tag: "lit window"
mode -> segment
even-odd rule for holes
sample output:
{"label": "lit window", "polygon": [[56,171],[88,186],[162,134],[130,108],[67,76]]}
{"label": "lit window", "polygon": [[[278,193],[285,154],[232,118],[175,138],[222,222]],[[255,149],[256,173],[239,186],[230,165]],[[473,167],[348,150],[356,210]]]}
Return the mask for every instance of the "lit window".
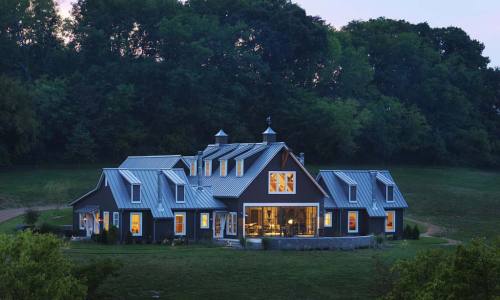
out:
{"label": "lit window", "polygon": [[386,201],[389,202],[394,202],[394,195],[393,197],[394,191],[394,187],[391,185],[387,185],[386,188]]}
{"label": "lit window", "polygon": [[242,160],[237,160],[236,165],[236,175],[237,177],[241,177],[243,176],[244,168],[244,161]]}
{"label": "lit window", "polygon": [[326,212],[324,218],[324,227],[332,227],[332,212]]}
{"label": "lit window", "polygon": [[99,221],[100,217],[100,213],[98,212],[97,211],[94,215],[94,232],[95,234],[99,234],[100,232],[100,225]]}
{"label": "lit window", "polygon": [[395,232],[395,211],[386,211],[385,230],[387,232]]}
{"label": "lit window", "polygon": [[195,160],[191,161],[190,168],[190,176],[196,176],[197,172],[197,162],[198,161]]}
{"label": "lit window", "polygon": [[175,222],[174,227],[175,235],[185,235],[185,225],[186,213],[184,212],[176,212],[175,215]]}
{"label": "lit window", "polygon": [[209,228],[209,213],[201,213],[200,216],[200,228],[205,229]]}
{"label": "lit window", "polygon": [[349,211],[348,214],[348,232],[351,233],[357,233],[358,231],[358,212],[356,211]]}
{"label": "lit window", "polygon": [[84,215],[83,213],[79,213],[79,228],[80,230],[84,230],[85,228],[85,220]]}
{"label": "lit window", "polygon": [[211,176],[212,167],[212,163],[211,160],[206,160],[205,163],[205,176]]}
{"label": "lit window", "polygon": [[269,179],[268,194],[295,194],[296,182],[295,178],[296,174],[295,172],[280,172],[271,171],[269,174]]}
{"label": "lit window", "polygon": [[119,228],[119,212],[113,212],[113,226],[116,226],[114,227]]}
{"label": "lit window", "polygon": [[230,212],[227,219],[226,234],[229,235],[236,235],[237,229],[237,213],[235,212]]}
{"label": "lit window", "polygon": [[131,212],[130,215],[130,232],[131,232],[133,236],[142,236],[142,213],[138,212]]}
{"label": "lit window", "polygon": [[225,177],[227,174],[227,160],[221,160],[220,163],[220,176]]}
{"label": "lit window", "polygon": [[104,211],[103,216],[103,223],[104,229],[105,231],[109,231],[109,213],[108,211]]}

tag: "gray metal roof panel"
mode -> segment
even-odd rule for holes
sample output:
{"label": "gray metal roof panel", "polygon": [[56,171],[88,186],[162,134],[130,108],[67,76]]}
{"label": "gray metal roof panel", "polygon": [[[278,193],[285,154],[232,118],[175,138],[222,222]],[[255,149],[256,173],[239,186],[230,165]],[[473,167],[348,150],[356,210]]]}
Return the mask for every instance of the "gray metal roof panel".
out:
{"label": "gray metal roof panel", "polygon": [[252,143],[250,144],[239,144],[239,146],[237,148],[230,152],[220,157],[219,160],[228,160],[241,154],[253,148],[256,144]]}
{"label": "gray metal roof panel", "polygon": [[182,157],[179,155],[158,155],[154,156],[130,156],[124,161],[122,163],[118,168],[173,168]]}
{"label": "gray metal roof panel", "polygon": [[169,169],[168,170],[164,170],[162,171],[165,176],[171,180],[174,184],[179,185],[184,185],[186,184],[173,170]]}
{"label": "gray metal roof panel", "polygon": [[343,172],[339,171],[335,171],[334,174],[343,181],[347,184],[350,185],[357,185],[356,181],[355,181],[346,174]]}
{"label": "gray metal roof panel", "polygon": [[234,158],[237,160],[245,159],[266,149],[267,149],[269,145],[273,145],[271,144],[256,144],[252,149]]}
{"label": "gray metal roof panel", "polygon": [[382,182],[383,184],[388,185],[394,185],[394,182],[379,172],[377,172],[376,177],[376,179]]}
{"label": "gray metal roof panel", "polygon": [[212,160],[224,155],[231,151],[235,150],[240,145],[238,144],[228,144],[226,145],[220,146],[220,148],[215,152],[211,154],[204,158],[204,160]]}
{"label": "gray metal roof panel", "polygon": [[130,171],[126,170],[119,170],[120,175],[127,181],[132,185],[141,184],[140,180],[133,174]]}

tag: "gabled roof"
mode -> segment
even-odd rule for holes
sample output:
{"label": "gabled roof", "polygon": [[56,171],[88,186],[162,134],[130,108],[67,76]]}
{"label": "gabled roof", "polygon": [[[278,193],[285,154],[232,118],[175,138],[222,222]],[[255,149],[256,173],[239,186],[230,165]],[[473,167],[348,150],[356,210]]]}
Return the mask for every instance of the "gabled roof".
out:
{"label": "gabled roof", "polygon": [[[351,208],[366,209],[370,217],[385,217],[385,210],[393,208],[404,208],[408,207],[398,187],[394,184],[394,202],[387,202],[383,193],[376,185],[373,189],[374,193],[372,198],[372,178],[369,170],[320,170],[317,179],[323,181],[331,198],[333,203],[330,203],[327,207],[327,202],[325,201],[325,208]],[[348,196],[345,192],[344,183],[337,175],[338,171],[343,173],[357,183],[357,202],[349,202]],[[394,182],[391,175],[387,170],[377,171],[392,182]]]}
{"label": "gabled roof", "polygon": [[132,185],[136,185],[141,183],[139,179],[128,170],[124,169],[123,170],[119,170],[120,176],[121,174],[123,178]]}
{"label": "gabled roof", "polygon": [[385,176],[379,172],[377,172],[376,177],[376,179],[380,181],[384,184],[390,186],[395,185],[395,183],[390,179]]}
{"label": "gabled roof", "polygon": [[266,149],[269,146],[266,144],[256,144],[252,149],[239,155],[236,158],[235,156],[235,160],[238,160],[245,159],[262,151]]}
{"label": "gabled roof", "polygon": [[240,144],[229,144],[221,146],[220,146],[217,151],[215,151],[211,154],[205,157],[204,160],[213,160],[230,152],[236,149],[239,145]]}
{"label": "gabled roof", "polygon": [[344,172],[338,171],[334,171],[334,173],[336,176],[347,184],[350,185],[357,185],[356,181],[355,181],[346,174]]}
{"label": "gabled roof", "polygon": [[120,164],[119,168],[173,168],[179,161],[183,161],[185,163],[181,155],[156,155],[154,156],[129,156]]}
{"label": "gabled roof", "polygon": [[168,169],[169,170],[164,170],[162,171],[165,176],[171,180],[174,184],[179,185],[185,185],[186,183],[178,176],[174,170]]}
{"label": "gabled roof", "polygon": [[238,148],[220,157],[219,160],[227,160],[235,157],[253,148],[256,144],[252,143],[248,144],[239,144]]}

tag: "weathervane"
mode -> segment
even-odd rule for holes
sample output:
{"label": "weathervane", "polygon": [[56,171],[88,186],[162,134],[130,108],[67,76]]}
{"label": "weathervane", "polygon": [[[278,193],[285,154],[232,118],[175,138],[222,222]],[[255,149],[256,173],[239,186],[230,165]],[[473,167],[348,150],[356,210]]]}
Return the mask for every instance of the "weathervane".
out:
{"label": "weathervane", "polygon": [[269,127],[271,126],[271,116],[268,116],[266,119],[266,121]]}

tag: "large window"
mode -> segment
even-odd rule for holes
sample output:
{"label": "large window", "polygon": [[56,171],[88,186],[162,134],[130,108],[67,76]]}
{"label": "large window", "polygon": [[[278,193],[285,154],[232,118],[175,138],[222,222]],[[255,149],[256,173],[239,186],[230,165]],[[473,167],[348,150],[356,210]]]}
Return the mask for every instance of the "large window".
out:
{"label": "large window", "polygon": [[225,177],[227,174],[227,160],[221,160],[220,163],[220,175],[221,177]]}
{"label": "large window", "polygon": [[358,231],[358,211],[348,211],[348,232],[351,233],[357,233]]}
{"label": "large window", "polygon": [[236,235],[237,233],[237,213],[235,212],[230,212],[227,217],[228,218],[227,221],[226,234],[229,235]]}
{"label": "large window", "polygon": [[130,215],[130,232],[131,232],[133,236],[142,236],[142,213],[140,212],[131,212]]}
{"label": "large window", "polygon": [[386,211],[385,230],[386,232],[391,233],[395,232],[395,211]]}
{"label": "large window", "polygon": [[202,229],[206,229],[210,227],[209,224],[209,213],[201,213],[200,216],[200,228]]}
{"label": "large window", "polygon": [[113,226],[116,226],[114,227],[119,228],[119,212],[113,212]]}
{"label": "large window", "polygon": [[212,161],[210,160],[206,160],[205,163],[205,176],[211,176],[212,168]]}
{"label": "large window", "polygon": [[190,166],[190,176],[196,176],[197,174],[197,162],[196,160],[192,160]]}
{"label": "large window", "polygon": [[295,177],[296,175],[295,171],[281,172],[273,171],[269,171],[268,194],[295,194],[296,188],[296,182]]}
{"label": "large window", "polygon": [[242,160],[237,160],[236,163],[236,176],[238,177],[242,177],[244,173],[244,161]]}
{"label": "large window", "polygon": [[80,230],[84,230],[85,228],[85,218],[83,213],[79,213],[79,228]]}
{"label": "large window", "polygon": [[247,206],[245,209],[245,223],[244,227],[246,236],[279,236],[283,237],[304,236],[314,236],[317,234],[318,222],[318,210],[317,206]]}
{"label": "large window", "polygon": [[183,235],[183,237],[186,233],[186,213],[184,212],[176,212],[175,215],[174,229],[175,235]]}
{"label": "large window", "polygon": [[94,231],[92,231],[96,234],[99,234],[100,232],[100,213],[98,212],[97,211],[94,215]]}
{"label": "large window", "polygon": [[326,212],[324,216],[324,227],[332,227],[332,212]]}
{"label": "large window", "polygon": [[103,214],[103,226],[105,231],[109,231],[109,213],[108,211],[104,211]]}

